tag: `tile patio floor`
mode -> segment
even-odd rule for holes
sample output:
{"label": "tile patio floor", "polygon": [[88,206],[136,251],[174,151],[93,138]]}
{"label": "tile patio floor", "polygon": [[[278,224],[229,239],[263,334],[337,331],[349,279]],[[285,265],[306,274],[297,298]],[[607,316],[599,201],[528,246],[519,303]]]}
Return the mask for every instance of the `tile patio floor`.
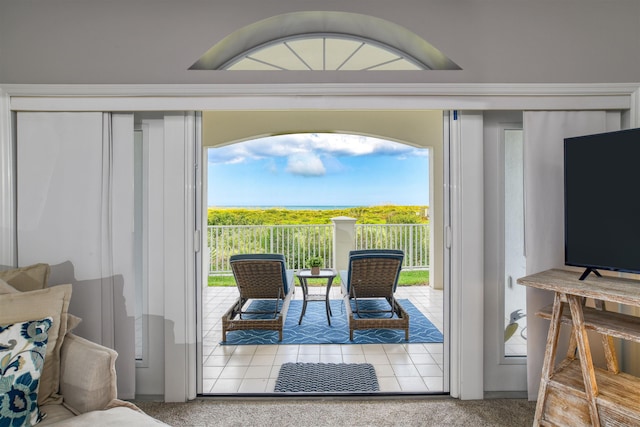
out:
{"label": "tile patio floor", "polygon": [[[203,394],[224,395],[239,393],[256,394],[273,393],[277,376],[281,365],[286,362],[365,363],[371,363],[376,371],[381,393],[438,393],[444,390],[443,377],[444,351],[443,344],[385,344],[261,345],[223,346],[219,344],[221,337],[221,315],[232,305],[238,294],[236,287],[206,287],[203,293]],[[408,298],[436,326],[443,332],[443,292],[424,286],[397,287],[396,295],[397,299]],[[340,287],[333,285],[331,299],[340,299]],[[298,285],[293,299],[302,299],[302,291]],[[311,293],[320,293],[322,288],[311,288]]]}

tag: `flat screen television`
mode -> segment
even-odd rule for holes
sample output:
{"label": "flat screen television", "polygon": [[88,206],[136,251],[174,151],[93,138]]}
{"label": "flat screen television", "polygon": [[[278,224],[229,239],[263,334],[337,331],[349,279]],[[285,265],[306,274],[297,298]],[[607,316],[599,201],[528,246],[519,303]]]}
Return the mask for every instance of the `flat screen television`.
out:
{"label": "flat screen television", "polygon": [[570,266],[585,267],[585,271],[580,279],[582,280],[591,272],[599,275],[597,269],[640,273],[640,128],[568,138],[564,139],[564,178],[565,202],[564,206],[565,226],[565,264]]}

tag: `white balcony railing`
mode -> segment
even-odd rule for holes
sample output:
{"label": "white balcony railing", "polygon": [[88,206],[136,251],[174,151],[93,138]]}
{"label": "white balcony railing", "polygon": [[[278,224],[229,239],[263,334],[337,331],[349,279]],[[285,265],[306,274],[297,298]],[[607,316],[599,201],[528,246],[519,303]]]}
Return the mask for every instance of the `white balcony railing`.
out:
{"label": "white balcony railing", "polygon": [[[326,268],[333,268],[333,257],[334,225],[259,225],[257,226],[208,226],[209,274],[230,274],[229,257],[234,254],[247,253],[284,253],[288,267],[295,269],[305,268],[305,262],[311,255],[323,258]],[[400,249],[405,252],[404,269],[429,269],[429,224],[391,224],[387,225],[367,224],[357,224],[354,231],[355,239],[353,249],[372,249],[377,248]]]}

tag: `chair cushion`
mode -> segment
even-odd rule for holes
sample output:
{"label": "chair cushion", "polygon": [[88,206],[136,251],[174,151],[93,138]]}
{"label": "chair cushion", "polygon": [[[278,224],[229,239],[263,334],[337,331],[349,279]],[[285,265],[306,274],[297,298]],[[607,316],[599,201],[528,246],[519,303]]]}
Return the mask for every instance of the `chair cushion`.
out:
{"label": "chair cushion", "polygon": [[40,263],[33,265],[5,270],[0,270],[0,278],[19,291],[29,291],[43,289],[46,287],[50,271],[50,267],[48,264]]}
{"label": "chair cushion", "polygon": [[52,325],[50,329],[43,370],[41,375],[38,396],[38,405],[49,403],[60,402],[61,398],[57,393],[59,388],[60,376],[60,349],[67,330],[67,314],[72,288],[71,284],[66,284],[40,290],[25,292],[7,293],[0,295],[0,324],[8,324],[52,317]]}
{"label": "chair cushion", "polygon": [[284,255],[280,254],[238,254],[230,256],[230,262],[241,261],[253,260],[266,261],[264,260],[273,261],[277,261],[281,262],[282,269],[283,285],[285,295],[288,294],[290,284],[288,278],[292,275],[287,274],[286,265],[286,261]]}
{"label": "chair cushion", "polygon": [[38,398],[38,387],[44,363],[48,337],[48,331],[52,324],[52,317],[38,320],[33,320],[0,326],[0,417],[5,421],[0,424],[5,425],[34,425],[42,419],[37,402]]}

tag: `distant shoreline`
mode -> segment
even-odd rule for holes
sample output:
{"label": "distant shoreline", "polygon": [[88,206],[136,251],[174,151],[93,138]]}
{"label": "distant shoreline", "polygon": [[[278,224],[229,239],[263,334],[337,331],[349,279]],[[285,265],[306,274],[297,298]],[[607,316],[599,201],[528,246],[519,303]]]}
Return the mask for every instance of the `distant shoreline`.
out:
{"label": "distant shoreline", "polygon": [[298,210],[330,210],[349,209],[359,207],[368,207],[370,206],[350,205],[299,205],[267,206],[251,205],[253,206],[210,206],[207,208],[214,209],[253,209],[260,210],[275,209]]}

